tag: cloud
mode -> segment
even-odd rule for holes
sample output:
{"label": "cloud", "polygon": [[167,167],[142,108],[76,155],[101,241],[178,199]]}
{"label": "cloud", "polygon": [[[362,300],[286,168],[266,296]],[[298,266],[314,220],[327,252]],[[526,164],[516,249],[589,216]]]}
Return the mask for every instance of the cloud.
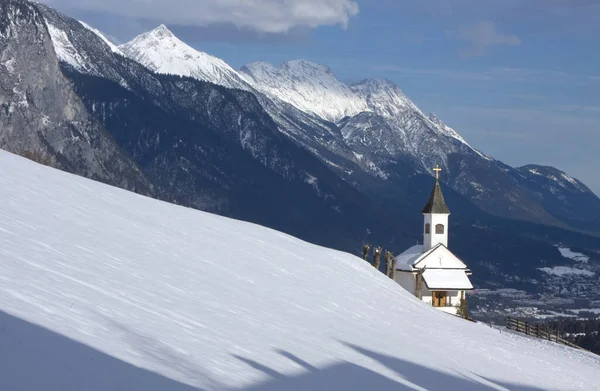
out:
{"label": "cloud", "polygon": [[521,44],[521,40],[517,36],[504,34],[497,32],[495,24],[491,21],[483,21],[470,26],[461,26],[457,38],[471,42],[471,47],[462,53],[468,56],[476,56],[483,55],[487,47],[498,45],[504,45],[517,46]]}
{"label": "cloud", "polygon": [[[207,26],[190,26],[170,25],[169,28],[176,33],[177,37],[188,43],[199,43],[204,41],[219,42],[255,42],[259,41],[263,43],[274,44],[296,44],[309,42],[311,30],[306,27],[293,27],[284,34],[278,33],[270,33],[253,30],[249,28],[241,28],[236,26],[231,23],[220,23]],[[152,23],[148,23],[146,29],[154,28],[158,23],[154,20]]]}
{"label": "cloud", "polygon": [[163,0],[41,0],[54,7],[82,12],[92,12],[109,13],[133,19],[160,20],[162,23],[201,27],[231,23],[239,28],[268,33],[286,33],[296,28],[314,28],[326,25],[340,25],[345,29],[351,18],[359,14],[359,8],[356,0],[171,0],[167,1]]}

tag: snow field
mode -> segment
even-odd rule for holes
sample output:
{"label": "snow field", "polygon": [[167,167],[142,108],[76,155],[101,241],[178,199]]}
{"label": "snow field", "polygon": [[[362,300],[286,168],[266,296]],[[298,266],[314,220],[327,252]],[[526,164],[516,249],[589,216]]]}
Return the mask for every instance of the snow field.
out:
{"label": "snow field", "polygon": [[356,256],[310,244],[274,230],[165,203],[48,168],[0,150],[0,369],[0,390],[118,390],[358,390],[600,390],[600,361],[597,356],[544,341],[532,340],[452,317],[424,304]]}

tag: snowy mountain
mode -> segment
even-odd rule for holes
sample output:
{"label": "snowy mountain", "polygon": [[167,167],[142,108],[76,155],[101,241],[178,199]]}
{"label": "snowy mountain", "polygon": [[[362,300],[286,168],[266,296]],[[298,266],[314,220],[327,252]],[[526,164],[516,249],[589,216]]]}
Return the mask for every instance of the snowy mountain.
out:
{"label": "snowy mountain", "polygon": [[[284,63],[281,67],[277,68],[267,63],[255,63],[244,66],[241,71],[247,81],[259,91],[287,102],[302,110],[316,114],[327,120],[340,124],[345,141],[356,147],[365,147],[368,151],[376,142],[384,148],[383,153],[371,153],[373,159],[407,157],[418,161],[417,167],[427,173],[432,165],[423,159],[424,152],[431,143],[420,143],[428,145],[416,145],[424,138],[433,139],[439,144],[436,149],[445,151],[442,153],[434,153],[431,159],[446,167],[447,155],[458,149],[462,152],[475,152],[458,133],[438,121],[433,121],[422,113],[420,109],[393,83],[387,80],[368,79],[354,85],[347,85],[338,80],[328,67],[303,60],[295,60]],[[382,127],[378,125],[375,129],[370,126],[375,116],[382,117],[382,122],[391,122]],[[344,131],[344,127],[350,124],[351,129]],[[364,156],[364,150],[360,153]]]}
{"label": "snowy mountain", "polygon": [[[553,167],[536,165],[526,165],[517,169],[527,176],[534,175],[536,176],[531,178],[541,177],[546,179],[556,187],[564,189],[573,192],[578,192],[591,194],[592,192],[587,186],[580,181],[570,176],[566,173]],[[553,191],[551,192],[557,192],[555,187]],[[550,186],[549,189],[552,189]]]}
{"label": "snowy mountain", "polygon": [[244,78],[258,90],[294,105],[301,110],[316,114],[329,121],[336,122],[345,117],[355,115],[368,109],[367,103],[348,86],[338,81],[328,67],[303,60],[295,60],[284,63],[280,68],[276,68],[269,64],[263,62],[248,64],[241,69]]}
{"label": "snowy mountain", "polygon": [[[177,38],[164,25],[140,36],[120,47],[127,56],[158,72],[187,76],[225,86],[243,89],[254,93],[263,108],[273,119],[282,133],[313,154],[342,178],[365,192],[381,179],[386,182],[375,186],[395,189],[405,181],[406,175],[431,175],[431,168],[439,164],[444,170],[443,180],[459,192],[472,200],[481,208],[496,215],[539,222],[566,227],[572,225],[562,217],[569,218],[568,214],[557,215],[540,204],[538,188],[531,188],[531,183],[519,171],[500,162],[471,147],[458,133],[434,115],[426,115],[393,83],[387,80],[366,80],[353,85],[347,85],[338,80],[328,67],[302,60],[290,61],[277,68],[267,63],[255,63],[247,65],[237,72],[221,60],[192,48]],[[577,226],[594,224],[585,215],[568,208],[572,213],[577,214]],[[558,205],[564,201],[547,189],[542,196]],[[600,208],[600,199],[587,198],[587,202]],[[390,192],[391,197],[402,196],[396,192]]]}
{"label": "snowy mountain", "polygon": [[[146,194],[153,194],[153,187],[134,161],[124,154],[113,141],[100,122],[90,115],[81,99],[76,95],[70,82],[61,72],[57,56],[83,61],[70,63],[74,66],[85,64],[85,58],[79,55],[64,36],[51,27],[46,30],[43,17],[35,6],[27,2],[12,0],[0,2],[0,108],[0,148],[67,171]],[[54,33],[52,40],[48,32]]]}
{"label": "snowy mountain", "polygon": [[230,88],[249,90],[250,88],[229,65],[220,59],[194,49],[180,40],[165,26],[161,26],[149,32],[140,35],[124,45],[118,47],[126,56],[158,73],[193,77],[200,80],[207,81]]}
{"label": "snowy mountain", "polygon": [[206,53],[196,50],[177,38],[166,26],[162,25],[152,31],[142,34],[120,47],[123,53],[133,60],[158,73],[192,77],[198,80],[209,82],[226,87],[240,89],[252,92],[260,102],[264,109],[271,116],[278,126],[280,131],[313,153],[328,165],[343,174],[357,169],[355,160],[352,152],[341,138],[338,131],[328,122],[312,113],[300,110],[295,106],[275,96],[267,95],[256,89],[244,80],[244,75],[237,72],[223,61]]}
{"label": "snowy mountain", "polygon": [[[499,216],[560,226],[599,232],[600,225],[596,223],[600,204],[600,200],[584,186],[569,194],[560,194],[550,186],[540,186],[530,179],[531,173],[516,169],[490,157],[474,148],[452,128],[432,114],[426,115],[392,81],[368,79],[353,85],[347,85],[338,80],[328,67],[300,60],[285,63],[278,68],[266,63],[256,63],[245,66],[240,70],[247,81],[263,93],[334,122],[341,136],[338,145],[345,144],[353,156],[349,158],[365,172],[388,182],[387,187],[395,188],[411,173],[431,175],[431,168],[437,165],[443,168],[442,180],[486,211]],[[585,206],[586,211],[572,207],[577,204]],[[349,178],[356,183],[361,179]]]}
{"label": "snowy mountain", "polygon": [[599,358],[593,354],[455,318],[422,303],[364,261],[352,255],[309,244],[291,236],[255,225],[157,201],[46,167],[0,151],[0,197],[7,206],[0,211],[0,320],[2,335],[0,389],[29,391],[48,390],[241,391],[300,390],[517,390],[600,390],[598,379]]}
{"label": "snowy mountain", "polygon": [[[588,231],[600,231],[600,205],[596,202],[598,198],[585,184],[562,171],[553,167],[536,165],[527,165],[517,169],[527,180],[530,187],[542,205],[560,219],[567,221],[569,225]],[[587,218],[577,218],[573,216],[586,216]]]}
{"label": "snowy mountain", "polygon": [[[453,151],[482,154],[472,149],[453,129],[429,120],[402,92],[399,88],[389,81],[368,80],[354,86],[348,86],[338,81],[327,67],[301,60],[291,61],[277,69],[266,63],[258,63],[247,65],[238,73],[221,60],[192,48],[177,38],[163,25],[154,30],[143,34],[119,48],[130,58],[157,72],[187,76],[225,86],[247,90],[255,94],[263,107],[276,122],[280,131],[314,154],[343,177],[347,178],[358,171],[386,179],[395,174],[388,172],[381,167],[388,164],[397,165],[397,161],[410,162],[420,173],[427,173],[434,162],[448,168],[447,155]],[[369,123],[356,122],[365,111],[391,122],[384,133],[378,126],[379,136],[375,138]],[[351,123],[343,122],[341,127],[328,122],[342,117],[354,119]],[[384,154],[374,153],[373,145],[385,145]],[[430,156],[423,158],[422,150],[430,150]],[[414,129],[405,129],[408,122]],[[437,143],[433,148],[430,141]],[[348,179],[356,183],[355,178]]]}
{"label": "snowy mountain", "polygon": [[[306,239],[331,241],[341,247],[355,240],[365,229],[358,226],[334,239],[328,232],[335,232],[334,226],[342,225],[368,206],[367,199],[329,169],[327,165],[281,132],[256,95],[239,89],[233,90],[193,78],[155,73],[147,67],[113,52],[103,40],[80,23],[45,6],[38,5],[48,25],[52,25],[65,39],[55,45],[69,44],[80,58],[86,59],[87,68],[70,66],[69,57],[60,58],[63,70],[91,114],[102,123],[122,150],[134,159],[155,186],[159,198],[201,209],[262,223],[283,230],[292,231]],[[282,102],[279,118],[292,118]]]}

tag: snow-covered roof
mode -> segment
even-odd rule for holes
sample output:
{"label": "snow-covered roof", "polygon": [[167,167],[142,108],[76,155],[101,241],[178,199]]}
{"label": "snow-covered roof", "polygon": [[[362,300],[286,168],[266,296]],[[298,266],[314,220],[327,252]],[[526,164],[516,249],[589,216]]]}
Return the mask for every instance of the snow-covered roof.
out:
{"label": "snow-covered roof", "polygon": [[409,270],[407,271],[413,270],[412,266],[423,254],[423,245],[417,244],[400,254],[395,257],[397,262],[396,269],[401,270]]}
{"label": "snow-covered roof", "polygon": [[455,269],[426,269],[423,273],[423,278],[427,288],[431,290],[436,289],[472,290],[473,286],[466,274],[465,270]]}
{"label": "snow-covered roof", "polygon": [[426,267],[440,269],[452,269],[467,270],[467,265],[442,244],[440,243],[423,253],[423,245],[415,245],[394,258],[396,258],[396,270],[405,271],[414,271]]}

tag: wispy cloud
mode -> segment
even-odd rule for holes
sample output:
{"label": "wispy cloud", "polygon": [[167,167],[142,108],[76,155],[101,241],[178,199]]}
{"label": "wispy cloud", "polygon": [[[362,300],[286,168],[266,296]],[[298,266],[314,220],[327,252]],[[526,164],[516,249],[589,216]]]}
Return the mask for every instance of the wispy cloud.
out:
{"label": "wispy cloud", "polygon": [[378,72],[389,72],[410,75],[422,75],[447,79],[471,81],[502,82],[508,82],[546,84],[559,84],[568,83],[579,84],[600,83],[600,76],[580,74],[551,70],[543,70],[520,68],[495,68],[479,71],[466,71],[446,69],[409,68],[392,65],[373,66],[372,70]]}
{"label": "wispy cloud", "polygon": [[358,15],[359,9],[358,3],[354,0],[212,0],[85,0],[42,0],[51,6],[63,9],[73,9],[83,11],[107,13],[137,19],[159,20],[163,23],[202,27],[217,24],[231,23],[240,28],[269,33],[285,33],[297,27],[312,28],[327,25],[339,25],[345,28],[352,17]]}
{"label": "wispy cloud", "polygon": [[492,46],[504,45],[517,46],[521,44],[521,40],[515,35],[511,35],[498,32],[493,21],[483,21],[472,25],[462,25],[457,36],[458,39],[465,40],[469,42],[472,45],[461,53],[466,56],[479,56],[485,54],[486,49]]}

